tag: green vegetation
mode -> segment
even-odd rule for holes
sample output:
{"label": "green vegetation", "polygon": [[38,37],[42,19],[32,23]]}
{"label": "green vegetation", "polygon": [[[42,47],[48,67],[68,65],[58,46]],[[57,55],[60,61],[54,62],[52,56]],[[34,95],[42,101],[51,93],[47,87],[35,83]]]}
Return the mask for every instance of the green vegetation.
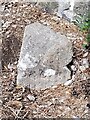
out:
{"label": "green vegetation", "polygon": [[[76,23],[79,27],[81,31],[85,31],[87,34],[86,41],[89,46],[90,44],[90,13],[89,11],[87,15],[79,16],[77,18],[74,22],[75,22],[75,25]],[[85,47],[87,45],[82,45]]]}

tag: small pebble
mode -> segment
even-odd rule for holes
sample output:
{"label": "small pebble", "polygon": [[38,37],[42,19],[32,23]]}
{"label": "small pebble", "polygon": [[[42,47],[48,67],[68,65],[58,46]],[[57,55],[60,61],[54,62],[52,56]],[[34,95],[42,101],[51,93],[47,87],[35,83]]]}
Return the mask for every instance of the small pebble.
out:
{"label": "small pebble", "polygon": [[6,17],[10,15],[10,13],[8,13],[4,15],[6,16]]}
{"label": "small pebble", "polygon": [[30,101],[35,101],[35,97],[29,94],[27,97]]}
{"label": "small pebble", "polygon": [[89,64],[87,59],[85,58],[83,59],[82,60],[82,64],[85,68],[89,68]]}
{"label": "small pebble", "polygon": [[8,35],[11,31],[10,30],[6,32],[6,35]]}
{"label": "small pebble", "polygon": [[8,77],[4,76],[2,77],[5,79]]}
{"label": "small pebble", "polygon": [[71,84],[72,82],[72,80],[69,80],[63,84],[66,86],[67,86]]}
{"label": "small pebble", "polygon": [[87,51],[84,55],[83,53],[83,57],[87,57],[88,56],[88,52]]}
{"label": "small pebble", "polygon": [[8,7],[11,8],[12,6],[12,4],[9,4]]}
{"label": "small pebble", "polygon": [[57,88],[57,85],[55,86],[56,85],[52,86],[53,89]]}
{"label": "small pebble", "polygon": [[4,101],[0,100],[0,104],[4,103],[2,102]]}
{"label": "small pebble", "polygon": [[76,116],[71,117],[74,118],[76,120],[80,120],[80,118]]}
{"label": "small pebble", "polygon": [[76,71],[76,68],[73,64],[71,67],[72,71]]}

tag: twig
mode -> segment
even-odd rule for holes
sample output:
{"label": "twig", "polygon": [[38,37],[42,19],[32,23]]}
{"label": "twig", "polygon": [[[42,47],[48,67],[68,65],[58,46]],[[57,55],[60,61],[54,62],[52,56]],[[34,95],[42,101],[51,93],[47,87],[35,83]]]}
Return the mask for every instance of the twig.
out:
{"label": "twig", "polygon": [[27,111],[23,117],[23,119],[28,115],[29,111]]}

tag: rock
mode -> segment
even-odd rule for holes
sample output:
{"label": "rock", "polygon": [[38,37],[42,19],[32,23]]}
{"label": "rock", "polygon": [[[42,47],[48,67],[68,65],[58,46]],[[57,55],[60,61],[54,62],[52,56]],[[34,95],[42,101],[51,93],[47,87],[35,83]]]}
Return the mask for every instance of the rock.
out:
{"label": "rock", "polygon": [[66,81],[64,85],[67,86],[71,84],[73,81],[71,80],[73,79],[67,81],[67,83]]}
{"label": "rock", "polygon": [[86,17],[84,16],[87,15],[89,8],[89,0],[84,1],[82,0],[77,1],[73,0],[64,0],[66,1],[60,0],[56,0],[59,4],[58,10],[57,13],[58,16],[63,17],[68,20],[71,21],[76,21],[78,19],[78,15]]}
{"label": "rock", "polygon": [[68,10],[66,10],[62,12],[62,14],[63,18],[64,18],[69,21],[73,21],[74,13],[75,12]]}
{"label": "rock", "polygon": [[29,94],[27,97],[30,101],[35,101],[35,97]]}
{"label": "rock", "polygon": [[77,70],[75,66],[76,65],[71,65],[71,70],[75,72]]}
{"label": "rock", "polygon": [[84,16],[83,15],[87,14],[88,11],[90,6],[89,7],[90,1],[90,0],[84,0],[86,1],[81,0],[76,2],[75,3],[74,8],[74,12],[78,15]]}
{"label": "rock", "polygon": [[38,0],[37,4],[38,3],[37,5],[43,10],[52,14],[52,13],[56,13],[59,17],[62,17],[62,13],[65,9],[69,9],[70,5],[70,1],[68,0],[62,1],[64,0],[56,0],[53,2],[46,0],[44,1],[46,2],[40,2],[43,0]]}
{"label": "rock", "polygon": [[58,2],[58,6],[57,15],[60,17],[62,17],[62,13],[65,9],[69,9],[70,5],[70,4],[69,0],[64,0],[66,1],[60,0],[55,0]]}
{"label": "rock", "polygon": [[88,59],[84,58],[82,60],[82,64],[85,68],[89,68],[89,64]]}
{"label": "rock", "polygon": [[46,1],[40,0],[37,1],[37,6],[42,9],[42,10],[46,12],[51,13],[51,14],[56,12],[58,7],[58,2],[56,0],[52,2],[53,1],[44,0]]}
{"label": "rock", "polygon": [[82,72],[86,70],[88,67],[89,69],[89,63],[87,58],[83,58],[81,61],[81,65],[79,67]]}
{"label": "rock", "polygon": [[49,26],[45,26],[37,22],[26,26],[24,33],[23,41],[20,54],[20,58],[19,59],[17,69],[18,67],[17,83],[18,85],[25,86],[29,87],[33,89],[45,89],[55,85],[55,86],[61,83],[65,83],[70,77],[71,71],[70,73],[69,69],[65,66],[71,62],[73,53],[72,50],[72,43],[65,37],[67,36],[62,35],[59,33],[54,32]]}
{"label": "rock", "polygon": [[88,52],[87,52],[83,54],[83,58],[88,56]]}
{"label": "rock", "polygon": [[76,116],[72,116],[73,119],[80,120],[80,118]]}
{"label": "rock", "polygon": [[53,1],[49,0],[51,1],[47,0],[43,1],[44,0],[36,0],[38,1],[33,0],[38,4],[35,5],[41,8],[42,10],[51,14],[55,14],[59,17],[61,18],[63,17],[71,22],[74,21],[76,21],[78,19],[78,15],[82,16],[86,14],[89,9],[89,5],[88,1],[90,0],[84,0],[86,1],[81,0],[77,1],[73,0],[55,0]]}

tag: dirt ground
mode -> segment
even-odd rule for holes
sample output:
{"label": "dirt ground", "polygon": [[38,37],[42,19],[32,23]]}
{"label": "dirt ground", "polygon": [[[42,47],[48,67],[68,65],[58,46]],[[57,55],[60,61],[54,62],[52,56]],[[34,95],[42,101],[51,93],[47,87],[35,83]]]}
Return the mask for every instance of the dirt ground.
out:
{"label": "dirt ground", "polygon": [[[1,103],[0,114],[1,112],[1,119],[9,120],[20,119],[24,119],[24,120],[32,118],[81,118],[85,118],[89,119],[89,114],[90,104],[89,100],[90,90],[90,68],[84,66],[82,61],[83,59],[88,60],[89,63],[90,61],[90,53],[89,48],[84,48],[82,44],[86,43],[85,37],[86,39],[86,34],[85,32],[81,32],[77,26],[63,19],[59,18],[55,15],[47,13],[29,3],[25,4],[26,3],[2,3],[2,6],[6,5],[5,6],[2,16],[3,23],[2,30],[2,63],[3,67],[2,74],[0,77],[0,80],[2,80],[2,91],[0,103]],[[17,74],[17,65],[19,57],[20,49],[22,44],[22,40],[25,26],[32,23],[38,21],[43,24],[45,25],[49,25],[51,28],[60,33],[66,35],[66,37],[72,41],[73,47],[73,59],[71,63],[67,66],[72,70],[72,74],[71,76],[73,80],[73,82],[69,85],[60,85],[44,90],[37,91],[26,88],[22,88],[21,86],[17,86],[16,84]],[[71,65],[75,67],[75,69],[71,69]]]}

